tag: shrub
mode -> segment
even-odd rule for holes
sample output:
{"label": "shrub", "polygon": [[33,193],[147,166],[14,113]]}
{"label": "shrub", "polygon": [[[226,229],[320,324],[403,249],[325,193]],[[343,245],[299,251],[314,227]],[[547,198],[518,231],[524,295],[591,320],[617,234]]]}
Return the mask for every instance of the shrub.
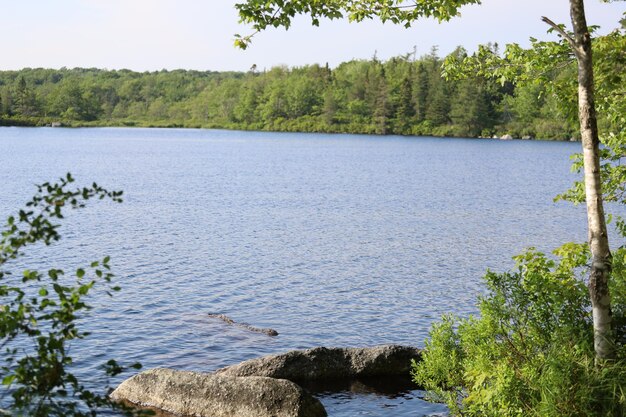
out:
{"label": "shrub", "polygon": [[[626,416],[626,348],[618,342],[618,360],[598,366],[594,363],[593,334],[588,293],[582,277],[586,273],[589,255],[586,245],[567,244],[555,251],[556,260],[532,249],[516,257],[517,269],[506,273],[488,272],[485,278],[488,292],[479,301],[480,316],[461,319],[449,316],[433,326],[421,363],[413,363],[413,377],[416,382],[430,391],[431,399],[446,402],[454,415],[503,417],[514,416]],[[625,253],[622,248],[615,253],[612,290],[619,333],[623,331],[622,315],[626,299],[623,282]]]}

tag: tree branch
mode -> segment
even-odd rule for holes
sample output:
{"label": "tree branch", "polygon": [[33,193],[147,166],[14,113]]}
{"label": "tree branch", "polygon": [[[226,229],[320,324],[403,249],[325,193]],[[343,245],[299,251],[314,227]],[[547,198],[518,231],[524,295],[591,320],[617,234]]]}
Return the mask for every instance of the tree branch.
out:
{"label": "tree branch", "polygon": [[550,26],[560,34],[563,38],[567,40],[575,54],[578,56],[580,53],[579,47],[575,41],[563,28],[547,17],[543,16],[541,20]]}

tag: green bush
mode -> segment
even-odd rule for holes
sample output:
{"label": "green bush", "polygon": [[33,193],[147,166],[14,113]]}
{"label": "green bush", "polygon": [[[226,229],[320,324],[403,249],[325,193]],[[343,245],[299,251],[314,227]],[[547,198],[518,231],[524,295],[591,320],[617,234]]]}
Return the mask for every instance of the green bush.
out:
{"label": "green bush", "polygon": [[[593,333],[588,292],[582,277],[586,274],[589,255],[586,245],[568,244],[555,251],[556,260],[531,249],[516,258],[517,269],[506,273],[488,272],[485,278],[488,291],[479,301],[480,316],[461,319],[449,316],[433,326],[421,362],[412,364],[414,381],[429,390],[432,400],[446,402],[454,415],[493,417],[525,416],[616,416],[626,416],[626,348],[618,342],[618,360],[597,367],[594,362]],[[612,293],[618,333],[623,331],[623,315],[626,299],[624,277],[625,250],[621,249],[615,253]]]}

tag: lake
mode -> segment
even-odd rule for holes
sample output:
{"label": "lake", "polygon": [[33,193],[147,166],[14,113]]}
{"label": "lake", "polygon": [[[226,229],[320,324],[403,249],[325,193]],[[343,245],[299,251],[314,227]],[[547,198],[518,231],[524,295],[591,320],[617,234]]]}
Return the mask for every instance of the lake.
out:
{"label": "lake", "polygon": [[[108,255],[122,290],[112,298],[98,296],[91,301],[96,307],[84,325],[94,333],[88,339],[72,346],[79,374],[93,378],[97,367],[109,357],[142,362],[145,368],[162,367],[206,371],[262,355],[318,346],[365,346],[394,343],[422,346],[431,324],[445,313],[472,314],[485,270],[505,270],[513,267],[512,256],[531,246],[548,251],[567,241],[586,241],[585,209],[552,199],[577,177],[570,173],[570,155],[580,149],[579,143],[221,131],[216,130],[0,128],[0,217],[15,213],[35,192],[33,184],[49,181],[71,172],[80,184],[95,182],[108,188],[124,190],[124,204],[98,202],[71,214],[60,230],[64,240],[48,248],[38,248],[25,261],[30,269],[56,267],[72,269]],[[422,393],[414,389],[393,394],[347,391],[319,394],[331,417],[367,416],[412,417],[445,413],[445,407],[420,401]],[[274,338],[250,332],[207,316],[218,312],[254,326],[275,328],[281,335]]]}

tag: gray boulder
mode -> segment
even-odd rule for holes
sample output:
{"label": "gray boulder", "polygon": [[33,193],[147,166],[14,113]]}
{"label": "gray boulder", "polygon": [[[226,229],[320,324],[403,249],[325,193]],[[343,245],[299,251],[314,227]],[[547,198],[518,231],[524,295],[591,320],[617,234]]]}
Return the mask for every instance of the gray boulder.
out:
{"label": "gray boulder", "polygon": [[142,372],[126,380],[110,395],[114,401],[125,401],[140,405],[159,409],[182,416],[207,417],[324,417],[328,415],[321,403],[297,385],[287,380],[261,377],[239,377],[159,368]]}
{"label": "gray boulder", "polygon": [[422,357],[420,350],[412,347],[390,345],[370,348],[327,348],[321,347],[300,351],[291,351],[284,354],[268,356],[250,360],[218,370],[215,374],[233,376],[258,376],[285,379],[296,382],[319,380],[348,379],[409,375],[412,359],[418,360]]}

